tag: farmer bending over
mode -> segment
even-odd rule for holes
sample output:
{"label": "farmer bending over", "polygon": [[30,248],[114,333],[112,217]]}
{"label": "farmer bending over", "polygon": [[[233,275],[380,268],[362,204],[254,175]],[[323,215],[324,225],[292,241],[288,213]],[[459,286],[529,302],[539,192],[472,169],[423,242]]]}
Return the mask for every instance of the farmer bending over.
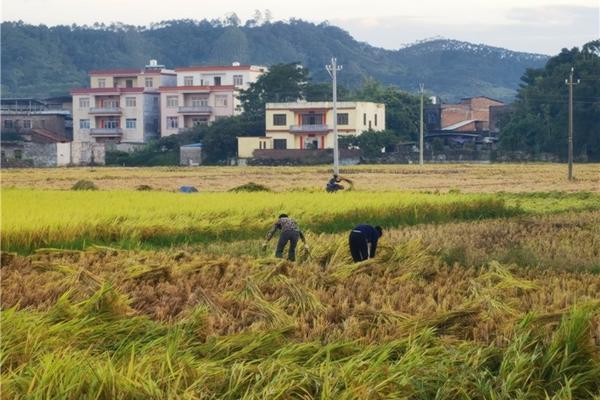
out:
{"label": "farmer bending over", "polygon": [[328,182],[326,186],[326,191],[329,192],[334,192],[345,189],[343,185],[340,184],[340,182],[344,181],[348,183],[350,186],[349,190],[353,187],[353,182],[349,179],[338,176],[340,175],[334,174],[333,176]]}
{"label": "farmer bending over", "polygon": [[[355,227],[351,232],[349,238],[349,245],[351,254],[354,261],[355,262],[363,261],[375,257],[378,239],[382,236],[382,228],[379,226],[374,227],[370,225],[362,224]],[[369,244],[370,246],[370,252],[369,249]]]}
{"label": "farmer bending over", "polygon": [[275,256],[278,258],[283,258],[283,250],[289,241],[288,258],[291,261],[295,261],[295,255],[298,239],[301,239],[304,244],[304,248],[308,250],[305,238],[296,221],[290,218],[285,214],[281,214],[277,220],[267,234],[265,241],[263,245],[263,249],[266,249],[267,244],[271,239],[277,230],[281,231],[279,239],[277,244]]}

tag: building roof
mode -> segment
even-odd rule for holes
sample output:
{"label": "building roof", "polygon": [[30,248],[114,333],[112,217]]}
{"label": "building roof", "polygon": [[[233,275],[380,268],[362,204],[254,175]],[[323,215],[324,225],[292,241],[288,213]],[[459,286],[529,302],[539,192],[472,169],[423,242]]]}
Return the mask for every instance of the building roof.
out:
{"label": "building roof", "polygon": [[119,69],[97,70],[93,70],[89,72],[89,75],[112,76],[122,76],[120,77],[129,76],[134,76],[148,74],[174,75],[176,74],[173,70],[152,68],[130,68],[126,69]]}
{"label": "building roof", "polygon": [[[265,108],[269,109],[333,109],[333,102],[314,102],[298,101],[299,102],[266,103]],[[380,107],[385,107],[384,103],[364,102],[356,101],[358,102],[337,102],[337,109],[350,108],[355,108],[359,105],[371,104]]]}
{"label": "building roof", "polygon": [[50,142],[55,142],[62,143],[69,142],[69,139],[57,133],[44,128],[38,128],[30,130],[30,133],[34,134]]}
{"label": "building roof", "polygon": [[476,120],[464,120],[448,126],[441,129],[444,131],[451,131],[459,128],[469,124],[478,121]]}
{"label": "building roof", "polygon": [[487,96],[472,96],[474,97],[469,97],[461,98],[461,102],[464,102],[469,101],[473,99],[481,98],[485,98],[489,100],[503,104],[505,103],[501,101]]}
{"label": "building roof", "polygon": [[10,104],[19,103],[23,104],[36,103],[42,105],[43,105],[47,104],[43,101],[35,98],[8,98],[4,97],[0,99],[0,103],[5,104]]}
{"label": "building roof", "polygon": [[180,147],[191,148],[199,148],[203,147],[203,144],[201,143],[194,143],[192,144],[188,144],[180,146]]}
{"label": "building roof", "polygon": [[204,66],[193,66],[179,67],[175,68],[175,72],[194,71],[236,71],[245,70],[258,71],[258,72],[267,70],[267,67],[262,66],[248,65],[241,65],[219,66],[212,66],[206,65]]}
{"label": "building roof", "polygon": [[219,85],[217,86],[213,85],[211,86],[207,85],[202,86],[163,86],[159,87],[159,91],[163,92],[173,92],[185,90],[192,91],[229,91],[236,90],[236,86],[232,85]]}

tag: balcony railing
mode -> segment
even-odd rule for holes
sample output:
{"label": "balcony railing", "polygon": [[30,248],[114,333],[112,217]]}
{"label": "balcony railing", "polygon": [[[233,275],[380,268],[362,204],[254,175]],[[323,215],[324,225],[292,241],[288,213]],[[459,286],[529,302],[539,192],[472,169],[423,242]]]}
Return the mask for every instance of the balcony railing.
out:
{"label": "balcony railing", "polygon": [[92,107],[88,110],[90,114],[113,115],[119,115],[122,113],[122,109],[119,107]]}
{"label": "balcony railing", "polygon": [[178,108],[178,113],[189,114],[208,114],[212,113],[213,109],[211,106],[183,106]]}
{"label": "balcony railing", "polygon": [[94,128],[90,129],[90,135],[93,136],[108,137],[121,136],[122,134],[122,128]]}
{"label": "balcony railing", "polygon": [[331,129],[332,128],[327,125],[323,124],[320,124],[316,125],[291,125],[290,128],[290,132],[295,133],[322,133],[330,131]]}

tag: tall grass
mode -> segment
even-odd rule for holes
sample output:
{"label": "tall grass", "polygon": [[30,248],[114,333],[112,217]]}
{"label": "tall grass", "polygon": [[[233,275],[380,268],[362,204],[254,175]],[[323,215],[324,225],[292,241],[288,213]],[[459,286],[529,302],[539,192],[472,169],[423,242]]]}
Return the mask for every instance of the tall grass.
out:
{"label": "tall grass", "polygon": [[44,247],[81,248],[91,244],[118,244],[126,247],[171,245],[177,243],[260,238],[279,213],[286,212],[298,220],[303,228],[315,232],[336,232],[352,228],[357,223],[368,222],[388,227],[429,222],[437,223],[455,220],[470,220],[514,215],[519,212],[518,208],[506,206],[505,202],[486,195],[445,195],[398,193],[342,193],[333,195],[321,192],[255,193],[213,193],[192,195],[175,193],[115,192],[75,192],[8,189],[2,192],[2,250],[28,252]]}

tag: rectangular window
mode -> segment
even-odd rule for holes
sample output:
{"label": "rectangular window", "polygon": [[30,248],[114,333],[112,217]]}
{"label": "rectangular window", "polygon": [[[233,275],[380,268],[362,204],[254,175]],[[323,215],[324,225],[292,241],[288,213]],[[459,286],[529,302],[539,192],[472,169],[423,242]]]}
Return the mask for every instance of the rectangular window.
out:
{"label": "rectangular window", "polygon": [[338,114],[337,115],[337,124],[340,125],[348,125],[349,121],[348,113],[340,113]]}
{"label": "rectangular window", "polygon": [[274,114],[273,117],[273,125],[278,126],[285,126],[287,123],[286,118],[286,114]]}
{"label": "rectangular window", "polygon": [[193,118],[192,119],[192,126],[205,125],[207,125],[208,121],[208,117],[195,117]]}
{"label": "rectangular window", "polygon": [[131,129],[135,129],[136,127],[136,120],[135,118],[131,119],[127,118],[129,119],[126,119],[126,128]]}
{"label": "rectangular window", "polygon": [[153,78],[147,77],[145,79],[145,86],[146,88],[150,88],[154,87],[153,80]]}
{"label": "rectangular window", "polygon": [[85,97],[81,97],[83,98],[79,98],[79,107],[82,108],[89,108],[90,106],[89,98]]}
{"label": "rectangular window", "polygon": [[20,149],[15,149],[14,152],[14,158],[18,160],[22,159],[22,150]]}
{"label": "rectangular window", "polygon": [[136,98],[134,97],[127,97],[125,98],[126,102],[126,107],[136,107]]}
{"label": "rectangular window", "polygon": [[376,113],[374,116],[374,125],[377,126],[378,122],[378,117]]}
{"label": "rectangular window", "polygon": [[225,95],[216,95],[215,98],[215,106],[218,107],[227,107],[227,96]]}
{"label": "rectangular window", "polygon": [[287,139],[274,139],[273,141],[273,145],[274,149],[287,149]]}
{"label": "rectangular window", "polygon": [[79,121],[79,125],[80,129],[89,129],[90,127],[90,120],[88,119],[80,119]]}
{"label": "rectangular window", "polygon": [[99,78],[98,81],[98,87],[101,88],[105,88],[106,86],[106,79],[104,78]]}
{"label": "rectangular window", "polygon": [[6,119],[5,121],[4,119],[4,128],[12,128],[14,127],[14,123],[13,120]]}
{"label": "rectangular window", "polygon": [[167,96],[167,107],[170,108],[174,108],[178,106],[178,96]]}
{"label": "rectangular window", "polygon": [[32,127],[32,121],[30,120],[23,120],[23,128],[26,129],[31,129]]}
{"label": "rectangular window", "polygon": [[367,115],[365,112],[363,115],[363,125],[366,125],[367,123]]}
{"label": "rectangular window", "polygon": [[108,120],[104,120],[104,125],[103,123],[104,128],[111,129],[115,129],[119,127],[119,121],[115,119],[106,119]]}
{"label": "rectangular window", "polygon": [[125,83],[126,83],[126,88],[132,88],[133,86],[133,80],[129,79],[127,79]]}
{"label": "rectangular window", "polygon": [[221,77],[214,77],[214,86],[220,86],[221,84]]}
{"label": "rectangular window", "polygon": [[103,108],[117,108],[119,107],[119,103],[118,100],[114,99],[105,99],[107,100],[103,100],[102,103],[101,102]]}
{"label": "rectangular window", "polygon": [[184,79],[184,86],[193,86],[193,76],[185,76]]}
{"label": "rectangular window", "polygon": [[167,128],[170,129],[174,129],[178,128],[178,117],[166,117]]}
{"label": "rectangular window", "polygon": [[237,86],[239,86],[243,85],[243,75],[233,75],[233,84]]}

